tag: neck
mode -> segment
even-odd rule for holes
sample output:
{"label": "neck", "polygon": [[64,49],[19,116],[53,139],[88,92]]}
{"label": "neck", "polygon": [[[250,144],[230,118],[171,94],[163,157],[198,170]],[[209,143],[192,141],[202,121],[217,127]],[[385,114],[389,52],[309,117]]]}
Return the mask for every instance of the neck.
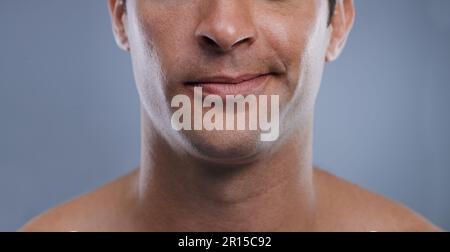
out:
{"label": "neck", "polygon": [[141,163],[137,182],[138,186],[138,210],[141,224],[143,228],[155,230],[188,231],[297,231],[310,229],[314,218],[314,195],[312,173],[312,115],[306,128],[299,130],[270,155],[258,159],[251,163],[238,167],[217,167],[220,165],[207,163],[185,154],[179,153],[171,147],[161,135],[157,134],[152,121],[143,109],[141,117],[142,124]]}

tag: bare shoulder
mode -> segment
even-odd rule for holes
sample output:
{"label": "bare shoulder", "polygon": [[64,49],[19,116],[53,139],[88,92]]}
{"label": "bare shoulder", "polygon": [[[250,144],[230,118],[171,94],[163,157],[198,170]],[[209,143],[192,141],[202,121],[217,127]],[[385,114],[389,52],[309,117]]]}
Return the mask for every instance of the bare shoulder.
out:
{"label": "bare shoulder", "polygon": [[392,200],[367,190],[324,171],[316,168],[314,173],[316,185],[318,193],[319,219],[319,226],[325,227],[327,223],[332,223],[331,230],[343,229],[345,231],[426,231],[440,231],[440,229],[432,224],[422,216],[403,205]]}
{"label": "bare shoulder", "polygon": [[127,198],[127,190],[124,188],[127,180],[132,179],[132,172],[93,191],[77,197],[53,208],[35,217],[18,230],[24,232],[62,232],[85,231],[101,231],[115,224],[110,220],[122,220],[121,216],[121,205],[120,201]]}

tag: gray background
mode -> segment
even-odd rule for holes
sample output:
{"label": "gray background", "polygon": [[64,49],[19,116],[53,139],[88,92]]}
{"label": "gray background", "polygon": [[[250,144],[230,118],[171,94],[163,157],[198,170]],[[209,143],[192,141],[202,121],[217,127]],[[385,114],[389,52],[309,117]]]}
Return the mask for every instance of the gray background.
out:
{"label": "gray background", "polygon": [[[31,217],[55,204],[92,189],[136,167],[139,160],[139,103],[132,77],[128,55],[116,49],[111,33],[106,1],[78,0],[74,1],[48,0],[42,1],[0,0],[0,231],[14,231]],[[328,66],[317,105],[315,140],[315,160],[317,164],[360,185],[404,203],[446,229],[450,229],[450,115],[450,0],[362,0],[357,2],[358,18],[347,48],[339,61]]]}

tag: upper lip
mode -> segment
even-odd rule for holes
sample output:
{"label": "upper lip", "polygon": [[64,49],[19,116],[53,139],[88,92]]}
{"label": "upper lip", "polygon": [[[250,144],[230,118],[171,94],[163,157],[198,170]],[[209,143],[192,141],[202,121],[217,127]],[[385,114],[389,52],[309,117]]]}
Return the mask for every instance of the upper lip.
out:
{"label": "upper lip", "polygon": [[187,81],[186,84],[194,85],[211,83],[216,84],[237,84],[257,78],[263,76],[268,75],[268,73],[260,73],[256,74],[245,74],[235,75],[235,78],[230,75],[223,75],[211,76],[196,78],[195,80]]}

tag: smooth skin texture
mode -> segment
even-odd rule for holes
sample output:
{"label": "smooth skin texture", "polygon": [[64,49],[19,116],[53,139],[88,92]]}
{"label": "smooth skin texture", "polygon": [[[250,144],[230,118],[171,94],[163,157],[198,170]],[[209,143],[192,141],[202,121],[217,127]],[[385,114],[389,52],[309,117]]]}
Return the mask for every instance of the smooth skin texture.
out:
{"label": "smooth skin texture", "polygon": [[[35,218],[23,227],[21,231],[438,231],[439,229],[419,215],[399,204],[363,189],[314,167],[312,160],[312,145],[314,106],[325,64],[337,58],[343,49],[354,22],[355,12],[353,0],[338,0],[334,14],[328,26],[328,0],[149,0],[108,0],[115,38],[119,47],[130,53],[137,87],[141,103],[141,165],[130,173],[96,190],[54,208]],[[173,131],[169,120],[173,111],[170,105],[171,98],[178,94],[185,94],[192,98],[192,90],[184,84],[197,77],[222,74],[234,76],[247,73],[270,74],[270,79],[260,94],[276,94],[280,96],[280,138],[274,142],[260,142],[258,131]]]}

